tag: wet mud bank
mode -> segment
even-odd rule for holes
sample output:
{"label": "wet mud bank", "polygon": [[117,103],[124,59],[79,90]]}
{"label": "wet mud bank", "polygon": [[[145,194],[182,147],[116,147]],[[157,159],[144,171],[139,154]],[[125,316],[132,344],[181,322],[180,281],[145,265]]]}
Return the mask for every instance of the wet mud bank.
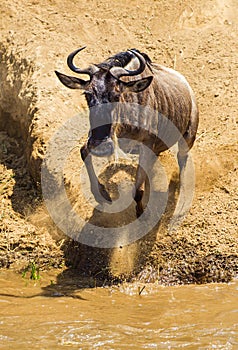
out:
{"label": "wet mud bank", "polygon": [[34,67],[33,63],[29,61],[18,53],[16,47],[14,52],[13,44],[12,46],[9,39],[4,43],[0,43],[0,63],[1,85],[1,94],[0,98],[1,108],[1,130],[5,130],[9,136],[21,139],[25,146],[25,149],[30,137],[29,130],[36,108],[35,110],[36,97],[36,89],[33,84],[32,77],[34,71]]}
{"label": "wet mud bank", "polygon": [[0,227],[1,236],[0,243],[0,267],[13,267],[17,270],[24,269],[34,261],[43,267],[58,266],[62,264],[62,254],[59,250],[57,260],[57,246],[44,225],[39,222],[37,226],[29,218],[39,206],[41,202],[40,183],[40,168],[44,152],[42,140],[38,136],[35,128],[39,113],[37,91],[37,85],[34,78],[34,74],[37,69],[32,59],[14,44],[11,37],[0,43],[0,73],[1,79],[0,102],[0,189],[1,201],[0,216],[1,220]]}

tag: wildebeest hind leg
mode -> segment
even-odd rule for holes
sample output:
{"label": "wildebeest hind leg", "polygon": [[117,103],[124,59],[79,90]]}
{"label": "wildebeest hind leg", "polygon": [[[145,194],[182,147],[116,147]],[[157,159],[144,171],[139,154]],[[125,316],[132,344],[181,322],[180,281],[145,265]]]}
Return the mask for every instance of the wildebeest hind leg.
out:
{"label": "wildebeest hind leg", "polygon": [[190,151],[196,137],[187,133],[186,133],[182,139],[178,143],[178,152],[177,156],[180,172],[180,178],[179,195],[174,213],[170,223],[170,229],[175,228],[184,218],[191,206],[192,202],[195,184],[195,178],[193,161],[189,151]]}
{"label": "wildebeest hind leg", "polygon": [[192,109],[190,117],[190,120],[186,131],[181,139],[179,140],[178,145],[178,152],[177,157],[180,170],[180,175],[183,172],[187,162],[189,149],[190,150],[192,148],[195,140],[198,127],[199,117],[199,113],[195,102],[192,105]]}

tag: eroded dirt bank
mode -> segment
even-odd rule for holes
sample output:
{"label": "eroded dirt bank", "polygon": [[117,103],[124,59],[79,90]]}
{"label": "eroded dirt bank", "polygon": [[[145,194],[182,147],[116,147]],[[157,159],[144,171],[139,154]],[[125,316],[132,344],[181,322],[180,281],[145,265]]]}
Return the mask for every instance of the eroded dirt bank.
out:
{"label": "eroded dirt bank", "polygon": [[[1,15],[0,72],[1,80],[0,103],[1,207],[1,218],[0,265],[19,269],[34,261],[42,267],[69,265],[75,267],[77,272],[105,278],[131,275],[134,271],[143,280],[158,280],[162,283],[200,283],[214,281],[226,281],[237,275],[238,265],[238,155],[237,142],[238,126],[237,111],[238,73],[237,18],[238,13],[236,0],[186,1],[136,1],[111,3],[105,0],[73,2],[44,0],[44,1],[18,1],[13,4],[5,1],[1,2]],[[48,141],[64,122],[79,112],[85,110],[85,103],[80,93],[68,90],[59,84],[54,74],[55,69],[67,73],[65,60],[68,53],[85,44],[87,48],[80,57],[80,66],[86,66],[92,62],[98,62],[114,53],[135,47],[145,52],[156,62],[175,68],[187,77],[197,96],[200,109],[200,123],[197,141],[192,153],[196,168],[196,190],[192,207],[186,219],[179,228],[171,232],[167,230],[168,218],[173,207],[172,199],[176,197],[176,166],[163,156],[165,166],[171,174],[171,201],[160,223],[146,239],[134,245],[112,251],[89,248],[71,241],[60,233],[47,214],[41,198],[40,171]],[[92,211],[83,201],[74,167],[81,167],[79,152],[77,148],[74,153],[76,161],[66,169],[65,181],[70,192],[76,194],[73,198],[74,204],[87,220],[107,226],[111,219]],[[121,181],[119,173],[110,184],[111,190]],[[112,219],[120,226],[121,219],[120,215]],[[82,122],[83,128],[87,129],[86,117]]]}

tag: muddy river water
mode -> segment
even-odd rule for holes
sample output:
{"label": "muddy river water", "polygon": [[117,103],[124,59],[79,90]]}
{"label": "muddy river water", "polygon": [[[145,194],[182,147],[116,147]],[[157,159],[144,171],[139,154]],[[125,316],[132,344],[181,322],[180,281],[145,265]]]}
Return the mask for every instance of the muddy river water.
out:
{"label": "muddy river water", "polygon": [[0,349],[90,349],[183,349],[238,349],[238,280],[228,284],[193,285],[185,286],[166,287],[155,285],[128,284],[101,288],[80,288],[80,281],[66,280],[59,282],[56,275],[42,274],[40,280],[32,281],[27,276],[23,277],[10,271],[2,270],[0,274]]}

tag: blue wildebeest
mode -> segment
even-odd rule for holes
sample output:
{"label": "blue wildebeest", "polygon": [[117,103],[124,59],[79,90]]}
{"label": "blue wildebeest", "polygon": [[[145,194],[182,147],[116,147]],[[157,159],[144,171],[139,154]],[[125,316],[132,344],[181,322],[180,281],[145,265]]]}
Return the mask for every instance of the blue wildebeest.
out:
{"label": "blue wildebeest", "polygon": [[[99,182],[94,170],[92,162],[92,155],[99,156],[110,156],[114,151],[114,146],[117,139],[126,138],[136,140],[147,146],[144,150],[139,152],[139,163],[137,169],[134,195],[137,217],[143,213],[142,200],[146,177],[144,166],[150,171],[154,162],[146,151],[148,147],[157,156],[178,142],[178,151],[177,156],[181,174],[186,165],[188,154],[195,140],[198,124],[198,110],[194,94],[185,78],[179,73],[172,69],[152,63],[148,55],[135,49],[119,53],[99,64],[92,65],[86,69],[79,69],[73,62],[75,55],[85,48],[85,46],[73,52],[68,56],[67,63],[70,69],[75,73],[88,75],[90,79],[86,80],[56,72],[59,79],[66,87],[73,89],[83,89],[89,109],[90,129],[88,140],[81,149],[81,156],[85,163],[90,180],[92,192],[97,202],[110,202],[111,199],[103,184]],[[132,110],[125,108],[129,104],[137,105],[145,108],[132,108]],[[175,125],[176,133],[169,125]]]}

